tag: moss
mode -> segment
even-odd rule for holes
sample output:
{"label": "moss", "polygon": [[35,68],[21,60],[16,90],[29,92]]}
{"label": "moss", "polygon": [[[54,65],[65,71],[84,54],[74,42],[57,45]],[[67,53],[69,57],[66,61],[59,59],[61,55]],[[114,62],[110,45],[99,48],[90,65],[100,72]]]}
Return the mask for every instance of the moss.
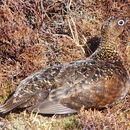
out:
{"label": "moss", "polygon": [[75,116],[72,116],[65,118],[63,122],[63,129],[66,130],[71,130],[78,129],[78,130],[82,129],[82,126],[76,118]]}
{"label": "moss", "polygon": [[12,92],[12,85],[9,81],[5,81],[2,83],[4,90],[3,97],[2,95],[3,100],[6,100],[11,92]]}

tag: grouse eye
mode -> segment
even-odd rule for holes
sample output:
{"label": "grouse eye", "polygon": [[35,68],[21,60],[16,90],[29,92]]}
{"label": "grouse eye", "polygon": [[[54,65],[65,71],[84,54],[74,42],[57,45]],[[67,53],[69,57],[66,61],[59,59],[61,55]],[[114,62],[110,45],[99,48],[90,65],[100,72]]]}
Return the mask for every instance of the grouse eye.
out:
{"label": "grouse eye", "polygon": [[123,26],[125,23],[125,21],[123,20],[119,20],[118,23],[119,26]]}

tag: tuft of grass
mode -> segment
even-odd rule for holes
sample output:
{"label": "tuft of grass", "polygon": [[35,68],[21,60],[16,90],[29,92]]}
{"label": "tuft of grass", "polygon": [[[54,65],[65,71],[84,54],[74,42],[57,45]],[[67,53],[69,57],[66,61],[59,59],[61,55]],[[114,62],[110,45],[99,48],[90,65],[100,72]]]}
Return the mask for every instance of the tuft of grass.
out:
{"label": "tuft of grass", "polygon": [[25,129],[31,129],[38,130],[36,129],[42,130],[40,129],[49,130],[57,130],[57,129],[61,130],[80,129],[78,130],[82,129],[82,126],[80,125],[78,119],[77,121],[77,116],[73,115],[74,116],[69,116],[67,117],[62,115],[58,116],[54,116],[56,115],[50,117],[34,114],[29,115],[29,114],[24,111],[24,113],[23,111],[20,115],[18,114],[13,114],[13,113],[7,116],[6,119],[8,119],[8,122],[6,122],[6,128],[10,128],[11,130],[14,129],[20,130]]}

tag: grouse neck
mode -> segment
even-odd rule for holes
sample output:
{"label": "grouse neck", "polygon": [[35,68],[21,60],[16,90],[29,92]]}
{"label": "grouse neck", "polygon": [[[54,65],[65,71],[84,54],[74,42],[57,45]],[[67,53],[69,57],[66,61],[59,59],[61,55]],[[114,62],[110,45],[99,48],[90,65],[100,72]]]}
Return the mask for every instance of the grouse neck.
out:
{"label": "grouse neck", "polygon": [[92,59],[97,60],[111,62],[121,62],[121,58],[118,51],[118,47],[117,44],[118,46],[118,41],[116,39],[112,38],[111,39],[107,38],[104,39],[103,37],[101,40],[101,42],[98,48],[91,56]]}
{"label": "grouse neck", "polygon": [[[99,46],[100,48],[112,50],[113,52],[117,52],[118,54],[118,48],[119,42],[117,38],[110,36],[112,37],[108,36],[102,36],[100,45]],[[109,39],[109,37],[110,37],[110,38]]]}

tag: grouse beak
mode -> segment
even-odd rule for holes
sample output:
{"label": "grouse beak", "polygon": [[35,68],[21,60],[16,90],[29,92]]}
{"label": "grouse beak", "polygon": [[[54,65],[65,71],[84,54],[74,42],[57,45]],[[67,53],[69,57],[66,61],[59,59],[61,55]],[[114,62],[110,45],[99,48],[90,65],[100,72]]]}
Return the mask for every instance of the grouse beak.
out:
{"label": "grouse beak", "polygon": [[127,31],[130,32],[130,16],[126,16],[125,23]]}
{"label": "grouse beak", "polygon": [[130,17],[127,17],[125,21],[125,24],[130,24]]}

